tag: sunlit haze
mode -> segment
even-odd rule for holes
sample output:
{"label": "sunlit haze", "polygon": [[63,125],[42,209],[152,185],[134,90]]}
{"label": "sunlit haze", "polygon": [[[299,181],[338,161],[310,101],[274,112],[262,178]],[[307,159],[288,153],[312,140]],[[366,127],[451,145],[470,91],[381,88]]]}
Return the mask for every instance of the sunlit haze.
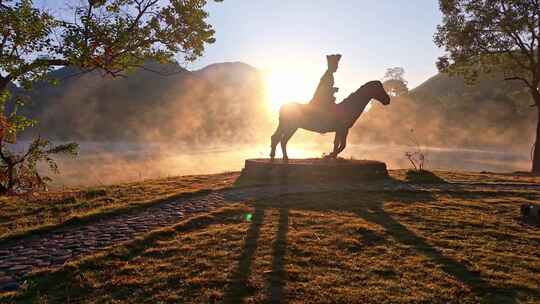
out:
{"label": "sunlit haze", "polygon": [[540,80],[540,0],[8,0],[0,2],[0,288],[0,303],[406,303],[540,303]]}
{"label": "sunlit haze", "polygon": [[339,69],[335,75],[336,85],[340,90],[336,95],[339,101],[369,80],[380,79],[387,67],[404,66],[411,89],[437,73],[434,63],[441,52],[433,43],[432,38],[437,25],[441,19],[437,1],[419,0],[412,5],[404,1],[276,1],[264,0],[258,1],[236,0],[209,4],[210,21],[216,28],[216,43],[208,47],[204,57],[189,66],[193,70],[215,62],[242,61],[265,71],[268,76],[268,84],[270,108],[275,110],[285,101],[306,101],[312,96],[319,79],[326,67],[325,54],[343,53]]}
{"label": "sunlit haze", "polygon": [[284,69],[277,69],[272,69],[265,74],[267,88],[267,92],[266,96],[270,111],[277,112],[282,104],[289,102],[307,102],[312,96],[315,87],[314,83],[310,83],[310,78],[307,73],[301,71],[295,71]]}
{"label": "sunlit haze", "polygon": [[[196,78],[188,83],[176,78],[155,79],[148,75],[127,79],[100,91],[93,88],[106,84],[102,79],[66,81],[64,93],[39,119],[43,129],[63,138],[76,138],[72,133],[78,134],[83,148],[81,155],[93,155],[102,152],[101,161],[109,172],[107,181],[94,161],[87,162],[89,175],[79,178],[81,162],[73,163],[73,170],[66,165],[61,169],[65,177],[60,183],[68,184],[113,182],[168,175],[211,173],[242,168],[244,159],[254,157],[268,157],[270,137],[276,129],[279,107],[288,102],[309,102],[326,67],[326,55],[340,53],[342,57],[335,75],[336,96],[338,103],[367,81],[381,79],[389,67],[404,67],[408,88],[414,88],[436,74],[435,62],[443,52],[434,45],[433,36],[442,19],[437,0],[418,0],[413,3],[404,1],[322,1],[226,0],[220,3],[209,0],[206,8],[209,13],[209,22],[214,27],[216,42],[206,46],[203,56],[191,63],[183,62],[181,53],[177,58],[180,64],[194,72],[216,63],[240,62],[256,68],[260,73],[255,73],[244,65],[215,65],[223,68],[219,73],[215,70],[209,79]],[[506,144],[519,137],[514,134],[532,134],[533,130],[525,121],[521,127],[500,129],[492,127],[490,112],[504,114],[505,108],[479,112],[462,100],[462,106],[448,113],[438,108],[442,102],[431,103],[431,108],[419,108],[413,101],[403,97],[389,106],[365,113],[349,136],[351,142],[343,152],[342,157],[368,158],[384,160],[391,169],[410,166],[403,153],[410,144],[410,130],[414,129],[422,144],[434,148],[429,163],[430,168],[507,171],[526,169],[529,145]],[[333,133],[321,134],[298,130],[288,145],[292,158],[319,157],[332,151]],[[68,6],[81,0],[36,0],[36,5],[69,19]],[[455,161],[455,155],[462,155],[464,148],[506,151],[508,155],[476,152],[465,161]],[[77,117],[71,133],[56,129],[59,113],[68,117]],[[453,123],[454,117],[474,117],[475,124],[466,129],[443,127]],[[95,148],[92,141],[98,138],[119,140],[117,147],[111,151],[107,150],[109,144]],[[431,85],[428,96],[446,98],[437,87],[445,87],[438,82]],[[127,145],[124,141],[145,139],[142,147]],[[125,93],[123,85],[141,89],[130,95]],[[107,111],[100,114],[96,99],[107,105]],[[439,147],[456,147],[454,154],[439,151]],[[250,75],[239,82],[228,81],[237,75]],[[135,118],[122,120],[126,113],[139,113]],[[147,152],[147,140],[158,145]],[[186,149],[186,145],[197,146],[197,153]],[[464,96],[474,96],[471,88],[465,90]],[[138,105],[152,105],[142,112]],[[161,117],[159,123],[152,124],[153,117]],[[482,130],[481,136],[475,137],[474,130]],[[128,150],[125,162],[118,160]],[[116,164],[119,170],[112,170],[108,164]],[[525,120],[515,115],[514,123]],[[139,119],[148,123],[131,124]],[[504,157],[510,157],[512,161],[501,162]],[[66,109],[77,109],[69,115]],[[142,153],[136,161],[130,158]],[[79,111],[87,114],[79,119]],[[258,82],[262,74],[265,83]]]}
{"label": "sunlit haze", "polygon": [[[432,38],[441,17],[436,0],[418,0],[412,5],[405,1],[358,1],[354,0],[340,1],[319,1],[227,0],[220,3],[208,1],[209,20],[216,30],[216,42],[208,47],[203,57],[193,63],[185,64],[190,69],[198,69],[216,62],[241,61],[264,71],[268,78],[269,109],[277,110],[280,104],[289,101],[307,101],[312,95],[320,77],[326,68],[325,55],[333,53],[343,54],[339,69],[335,76],[336,86],[341,89],[336,95],[338,102],[367,81],[381,78],[386,68],[400,66],[405,68],[405,75],[411,89],[437,73],[434,63],[441,52],[433,43]],[[37,0],[37,5],[60,11],[67,1]]]}

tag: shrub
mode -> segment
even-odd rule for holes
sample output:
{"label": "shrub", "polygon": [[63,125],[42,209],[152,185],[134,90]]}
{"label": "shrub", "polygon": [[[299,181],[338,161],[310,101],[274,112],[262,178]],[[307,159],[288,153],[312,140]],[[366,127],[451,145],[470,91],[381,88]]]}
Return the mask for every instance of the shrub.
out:
{"label": "shrub", "polygon": [[[13,194],[31,193],[37,190],[46,190],[47,183],[51,180],[48,176],[41,175],[38,170],[38,163],[45,162],[53,173],[58,173],[58,167],[56,162],[54,156],[63,154],[77,156],[78,144],[74,143],[70,143],[58,145],[54,145],[48,140],[37,137],[30,144],[25,153],[18,153],[11,151],[3,140],[5,135],[0,138],[0,195]],[[0,131],[0,135],[4,135],[7,133]]]}

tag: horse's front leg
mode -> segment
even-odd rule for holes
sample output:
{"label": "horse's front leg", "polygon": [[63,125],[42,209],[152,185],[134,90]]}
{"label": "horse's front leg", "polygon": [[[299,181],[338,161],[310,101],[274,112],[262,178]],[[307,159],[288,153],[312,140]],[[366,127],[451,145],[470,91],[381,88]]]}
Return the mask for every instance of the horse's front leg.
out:
{"label": "horse's front leg", "polygon": [[283,157],[283,161],[286,162],[288,161],[287,146],[287,144],[290,139],[296,131],[298,129],[296,128],[288,128],[290,129],[285,129],[282,134],[282,139],[280,140],[282,151]]}
{"label": "horse's front leg", "polygon": [[348,132],[350,130],[346,129],[345,131],[341,132],[339,139],[340,142],[339,145],[336,155],[340,153],[345,149],[347,140]]}
{"label": "horse's front leg", "polygon": [[330,158],[336,158],[339,152],[339,147],[341,142],[340,138],[341,136],[340,131],[336,131],[335,134],[333,151],[327,156]]}
{"label": "horse's front leg", "polygon": [[282,132],[281,123],[280,123],[277,128],[273,135],[271,137],[271,149],[270,156],[271,160],[273,160],[275,156],[275,152],[277,145],[281,140],[282,136]]}

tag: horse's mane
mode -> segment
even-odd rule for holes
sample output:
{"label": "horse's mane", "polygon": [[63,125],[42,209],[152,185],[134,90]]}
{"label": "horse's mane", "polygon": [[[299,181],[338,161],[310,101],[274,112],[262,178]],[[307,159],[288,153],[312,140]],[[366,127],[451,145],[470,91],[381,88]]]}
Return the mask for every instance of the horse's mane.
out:
{"label": "horse's mane", "polygon": [[380,81],[376,80],[372,80],[374,81],[370,81],[361,86],[361,87],[344,99],[338,104],[346,104],[352,101],[357,99],[364,93],[366,88],[375,85],[382,85]]}

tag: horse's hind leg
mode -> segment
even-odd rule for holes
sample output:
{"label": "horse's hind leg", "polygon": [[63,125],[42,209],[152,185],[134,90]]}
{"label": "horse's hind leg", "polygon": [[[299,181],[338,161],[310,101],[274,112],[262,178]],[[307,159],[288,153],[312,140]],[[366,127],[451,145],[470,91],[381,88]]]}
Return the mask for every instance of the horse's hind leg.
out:
{"label": "horse's hind leg", "polygon": [[283,160],[286,161],[288,160],[287,149],[287,144],[290,139],[294,134],[296,132],[297,128],[292,128],[284,130],[282,134],[281,145],[283,156]]}
{"label": "horse's hind leg", "polygon": [[270,156],[271,160],[273,160],[275,156],[275,151],[278,143],[281,141],[282,137],[282,132],[281,123],[280,123],[277,128],[273,135],[271,137],[271,149]]}

